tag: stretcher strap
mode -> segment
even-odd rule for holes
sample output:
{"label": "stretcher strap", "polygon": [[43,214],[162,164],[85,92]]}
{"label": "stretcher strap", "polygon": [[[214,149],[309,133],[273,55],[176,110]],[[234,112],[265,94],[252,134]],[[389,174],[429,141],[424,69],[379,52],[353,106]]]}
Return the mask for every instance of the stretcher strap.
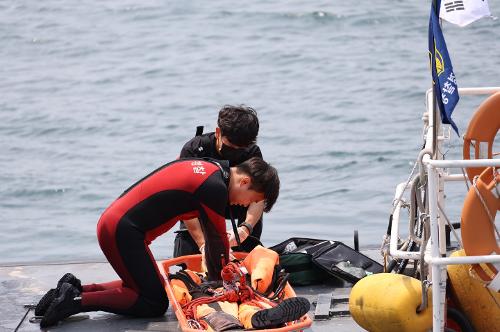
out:
{"label": "stretcher strap", "polygon": [[238,247],[241,247],[241,243],[238,231],[237,230],[237,225],[234,218],[231,206],[229,206],[229,211],[232,227],[233,231]]}

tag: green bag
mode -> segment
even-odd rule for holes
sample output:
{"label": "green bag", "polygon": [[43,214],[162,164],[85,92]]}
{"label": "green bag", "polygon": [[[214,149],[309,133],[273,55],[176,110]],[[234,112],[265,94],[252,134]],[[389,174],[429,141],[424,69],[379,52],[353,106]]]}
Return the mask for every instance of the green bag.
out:
{"label": "green bag", "polygon": [[331,243],[331,241],[305,238],[304,238],[291,238],[268,249],[276,251],[279,255],[280,266],[289,274],[289,281],[291,285],[295,285],[302,286],[322,283],[327,280],[331,280],[333,277],[325,271],[313,263],[312,258],[312,253]]}
{"label": "green bag", "polygon": [[323,240],[306,238],[291,238],[270,248],[279,254],[280,264],[290,275],[289,281],[293,285],[308,285],[320,283],[325,281],[346,282],[354,284],[366,275],[383,272],[383,266],[372,259],[338,241]]}

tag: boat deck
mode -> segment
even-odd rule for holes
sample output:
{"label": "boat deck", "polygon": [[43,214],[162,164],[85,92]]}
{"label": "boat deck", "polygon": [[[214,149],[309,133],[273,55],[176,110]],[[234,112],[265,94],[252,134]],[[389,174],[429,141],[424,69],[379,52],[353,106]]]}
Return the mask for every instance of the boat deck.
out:
{"label": "boat deck", "polygon": [[[33,310],[26,309],[24,305],[29,304],[36,304],[41,297],[48,289],[53,288],[61,276],[68,271],[78,276],[83,282],[103,282],[118,279],[116,274],[107,262],[91,262],[89,263],[68,263],[8,266],[0,266],[0,332],[7,331],[33,331],[40,331],[39,324],[29,322],[34,315]],[[354,322],[350,316],[341,316],[348,313],[347,303],[342,303],[348,296],[350,288],[340,284],[321,285],[304,287],[293,287],[298,296],[303,296],[309,299],[312,304],[309,314],[314,321],[309,331],[347,331],[352,332],[365,331]],[[121,331],[125,332],[152,331],[180,331],[175,315],[170,308],[164,316],[157,318],[139,319],[101,312],[82,313],[69,318],[50,329],[60,331]],[[316,316],[324,319],[322,320],[314,320],[316,306],[322,312]],[[331,317],[334,311],[340,316]]]}

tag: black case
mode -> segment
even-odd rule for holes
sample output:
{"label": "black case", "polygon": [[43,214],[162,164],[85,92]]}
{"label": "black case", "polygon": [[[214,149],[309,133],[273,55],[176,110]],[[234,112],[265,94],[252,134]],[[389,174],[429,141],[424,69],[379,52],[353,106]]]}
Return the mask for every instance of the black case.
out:
{"label": "black case", "polygon": [[352,283],[355,283],[361,279],[359,277],[341,269],[336,266],[339,263],[348,261],[351,266],[364,269],[367,274],[383,272],[383,266],[372,259],[349,247],[341,242],[333,241],[333,243],[318,250],[312,254],[312,260],[314,264],[330,274]]}
{"label": "black case", "polygon": [[[315,284],[331,278],[337,279],[338,278],[354,284],[361,279],[359,277],[341,269],[336,266],[338,263],[348,261],[352,267],[356,267],[364,269],[367,273],[378,273],[383,272],[383,266],[377,262],[342,243],[337,241],[294,237],[269,248],[277,252],[280,256],[280,264],[291,276],[291,283],[297,285]],[[290,242],[294,242],[297,248],[291,252],[285,253],[284,250]]]}
{"label": "black case", "polygon": [[[329,245],[330,241],[306,238],[291,238],[287,240],[269,248],[279,254],[280,265],[289,275],[289,283],[295,286],[305,286],[315,284],[319,284],[330,279],[338,279],[312,263],[312,254],[311,254],[316,246],[321,247],[325,245]],[[291,252],[284,252],[286,247],[293,242],[297,248]]]}

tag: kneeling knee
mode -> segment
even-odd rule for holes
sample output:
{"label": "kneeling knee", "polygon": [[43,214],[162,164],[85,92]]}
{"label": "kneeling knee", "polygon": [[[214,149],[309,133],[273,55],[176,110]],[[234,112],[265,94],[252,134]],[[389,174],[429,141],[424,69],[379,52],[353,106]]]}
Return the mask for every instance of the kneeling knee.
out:
{"label": "kneeling knee", "polygon": [[140,308],[137,313],[138,316],[143,317],[156,317],[164,315],[167,310],[169,306],[169,303],[167,299],[166,301],[158,302],[154,302],[154,303],[147,301],[150,303],[143,303],[143,304]]}
{"label": "kneeling knee", "polygon": [[151,310],[151,313],[152,317],[155,317],[164,315],[167,310],[169,306],[169,305],[168,301],[167,301],[160,304],[155,305]]}

